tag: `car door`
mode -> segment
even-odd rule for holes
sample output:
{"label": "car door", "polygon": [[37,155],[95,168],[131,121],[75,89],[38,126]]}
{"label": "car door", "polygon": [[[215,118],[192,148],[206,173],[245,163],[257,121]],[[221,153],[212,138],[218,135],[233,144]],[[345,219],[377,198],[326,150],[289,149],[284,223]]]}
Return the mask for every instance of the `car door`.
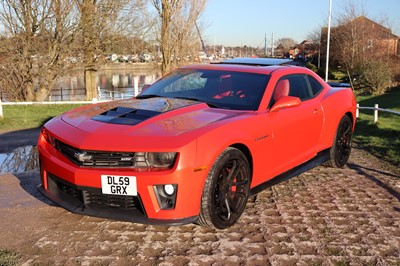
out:
{"label": "car door", "polygon": [[[322,107],[312,88],[310,84],[308,75],[304,74],[298,74],[294,75],[288,75],[283,77],[278,81],[284,81],[289,83],[289,91],[288,96],[298,97],[302,101],[299,106],[281,109],[278,111],[269,113],[272,129],[272,143],[274,156],[272,156],[277,173],[284,172],[312,158],[316,153],[322,130],[323,120],[324,119]],[[286,95],[280,95],[281,97]],[[274,101],[277,99],[271,99]]]}

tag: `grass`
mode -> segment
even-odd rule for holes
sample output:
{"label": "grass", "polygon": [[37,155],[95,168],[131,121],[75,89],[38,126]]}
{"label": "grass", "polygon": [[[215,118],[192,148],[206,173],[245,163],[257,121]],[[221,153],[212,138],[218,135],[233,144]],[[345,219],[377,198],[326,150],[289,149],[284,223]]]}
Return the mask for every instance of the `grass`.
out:
{"label": "grass", "polygon": [[[355,143],[361,147],[367,150],[374,155],[396,166],[400,166],[400,115],[392,114],[384,112],[379,112],[379,116],[378,123],[374,124],[373,119],[374,119],[373,110],[360,110],[360,116],[357,121],[354,139]],[[357,95],[357,101],[361,107],[372,107],[378,103],[380,108],[388,109],[400,112],[400,87],[396,87],[386,94],[378,96],[364,95]]]}
{"label": "grass", "polygon": [[9,131],[41,127],[46,122],[52,118],[58,115],[76,107],[81,106],[81,104],[68,104],[46,105],[39,104],[37,105],[11,105],[3,106],[3,117],[5,118],[0,118],[0,131]]}
{"label": "grass", "polygon": [[0,266],[7,266],[18,265],[19,259],[20,259],[20,255],[16,252],[0,248]]}

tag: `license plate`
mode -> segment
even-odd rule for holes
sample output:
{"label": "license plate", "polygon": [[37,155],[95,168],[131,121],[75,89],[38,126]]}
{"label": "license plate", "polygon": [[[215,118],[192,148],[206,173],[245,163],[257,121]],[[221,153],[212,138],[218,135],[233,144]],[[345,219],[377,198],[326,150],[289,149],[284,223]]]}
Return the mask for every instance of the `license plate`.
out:
{"label": "license plate", "polygon": [[101,175],[102,192],[103,194],[120,195],[135,196],[137,195],[136,176],[123,176],[105,175]]}

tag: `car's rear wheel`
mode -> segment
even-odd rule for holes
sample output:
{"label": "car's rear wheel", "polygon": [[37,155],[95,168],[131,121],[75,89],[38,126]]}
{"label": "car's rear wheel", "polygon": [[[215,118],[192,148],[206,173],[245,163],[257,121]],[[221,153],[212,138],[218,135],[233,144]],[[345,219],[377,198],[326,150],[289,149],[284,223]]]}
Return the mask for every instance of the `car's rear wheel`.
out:
{"label": "car's rear wheel", "polygon": [[326,161],[326,166],[342,168],[347,162],[350,156],[351,150],[353,130],[352,129],[352,122],[349,116],[345,115],[342,118],[337,129],[336,135],[332,146],[330,150],[330,160]]}
{"label": "car's rear wheel", "polygon": [[233,225],[241,216],[245,208],[249,195],[251,174],[249,164],[246,157],[239,149],[229,147],[223,151],[216,160],[208,174],[204,187],[202,197],[200,214],[198,224],[217,229],[224,229]]}

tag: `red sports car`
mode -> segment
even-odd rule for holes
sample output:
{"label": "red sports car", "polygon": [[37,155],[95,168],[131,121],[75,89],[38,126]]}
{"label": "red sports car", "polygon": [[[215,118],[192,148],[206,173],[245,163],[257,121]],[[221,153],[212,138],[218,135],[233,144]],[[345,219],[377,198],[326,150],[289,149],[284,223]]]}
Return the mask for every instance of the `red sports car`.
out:
{"label": "red sports car", "polygon": [[142,223],[175,225],[195,222],[201,225],[219,229],[230,227],[239,219],[245,208],[248,198],[268,187],[324,163],[334,167],[343,167],[349,158],[355,121],[356,101],[351,88],[333,87],[307,68],[288,65],[286,59],[229,59],[220,63],[192,65],[177,69],[145,89],[136,98],[99,103],[78,108],[53,119],[44,125],[38,141],[41,181],[40,191],[50,199],[71,212],[120,220]]}

